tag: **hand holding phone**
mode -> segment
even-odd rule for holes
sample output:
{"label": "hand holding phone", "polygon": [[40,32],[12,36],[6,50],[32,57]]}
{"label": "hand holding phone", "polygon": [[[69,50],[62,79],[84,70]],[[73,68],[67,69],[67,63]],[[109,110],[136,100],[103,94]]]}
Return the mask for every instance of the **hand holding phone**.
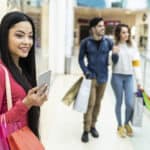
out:
{"label": "hand holding phone", "polygon": [[47,96],[48,92],[48,88],[49,88],[47,84],[43,84],[45,85],[40,86],[38,91],[37,92],[38,95],[46,94]]}
{"label": "hand holding phone", "polygon": [[51,73],[50,69],[49,71],[47,71],[39,75],[38,79],[37,84],[40,89],[39,88],[40,92],[46,92],[47,90],[47,93],[50,86]]}

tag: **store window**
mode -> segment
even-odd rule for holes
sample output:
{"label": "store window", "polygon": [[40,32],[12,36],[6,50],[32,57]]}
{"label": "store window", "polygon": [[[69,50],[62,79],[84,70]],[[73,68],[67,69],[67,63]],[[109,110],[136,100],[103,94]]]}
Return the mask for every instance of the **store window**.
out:
{"label": "store window", "polygon": [[113,40],[114,40],[114,36],[113,38],[115,27],[122,22],[118,21],[120,20],[108,20],[104,22],[105,24],[105,34]]}
{"label": "store window", "polygon": [[40,7],[41,5],[41,0],[27,0],[27,4],[33,7]]}
{"label": "store window", "polygon": [[7,9],[10,10],[14,9],[15,8],[21,8],[22,6],[23,1],[21,0],[7,0]]}
{"label": "store window", "polygon": [[35,31],[36,35],[36,39],[35,46],[38,48],[42,47],[41,46],[41,14],[32,12],[28,12],[27,14],[32,18],[35,25],[35,27],[36,33]]}

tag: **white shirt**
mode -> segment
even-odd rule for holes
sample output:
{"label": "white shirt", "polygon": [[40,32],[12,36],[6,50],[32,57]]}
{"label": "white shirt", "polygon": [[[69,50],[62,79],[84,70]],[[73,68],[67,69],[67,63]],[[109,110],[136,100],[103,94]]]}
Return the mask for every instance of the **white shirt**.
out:
{"label": "white shirt", "polygon": [[121,44],[118,45],[119,51],[118,53],[119,57],[118,61],[115,65],[114,63],[112,67],[112,72],[116,74],[132,75],[135,74],[135,77],[138,83],[141,82],[142,79],[141,74],[140,66],[136,67],[133,66],[133,61],[135,60],[139,60],[140,62],[140,58],[138,50],[136,46],[135,45],[131,46],[129,46],[125,43]]}

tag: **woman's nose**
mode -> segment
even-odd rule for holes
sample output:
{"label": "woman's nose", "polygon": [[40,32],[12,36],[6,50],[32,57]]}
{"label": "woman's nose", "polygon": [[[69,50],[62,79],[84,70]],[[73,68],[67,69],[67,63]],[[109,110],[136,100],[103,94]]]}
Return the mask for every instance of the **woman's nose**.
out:
{"label": "woman's nose", "polygon": [[25,37],[23,40],[24,45],[25,44],[29,44],[33,42],[32,41],[29,37]]}

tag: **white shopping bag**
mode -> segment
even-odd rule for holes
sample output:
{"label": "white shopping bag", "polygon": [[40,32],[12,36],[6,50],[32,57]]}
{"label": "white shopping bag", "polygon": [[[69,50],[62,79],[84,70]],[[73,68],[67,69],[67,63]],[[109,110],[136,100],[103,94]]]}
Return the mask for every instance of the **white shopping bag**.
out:
{"label": "white shopping bag", "polygon": [[84,113],[86,113],[88,105],[90,95],[91,87],[92,80],[89,80],[84,78],[82,82],[78,93],[75,101],[73,107],[76,111]]}
{"label": "white shopping bag", "polygon": [[144,109],[143,104],[143,98],[141,97],[137,97],[135,94],[134,99],[134,101],[133,114],[131,122],[133,126],[140,127],[142,126],[143,113]]}

